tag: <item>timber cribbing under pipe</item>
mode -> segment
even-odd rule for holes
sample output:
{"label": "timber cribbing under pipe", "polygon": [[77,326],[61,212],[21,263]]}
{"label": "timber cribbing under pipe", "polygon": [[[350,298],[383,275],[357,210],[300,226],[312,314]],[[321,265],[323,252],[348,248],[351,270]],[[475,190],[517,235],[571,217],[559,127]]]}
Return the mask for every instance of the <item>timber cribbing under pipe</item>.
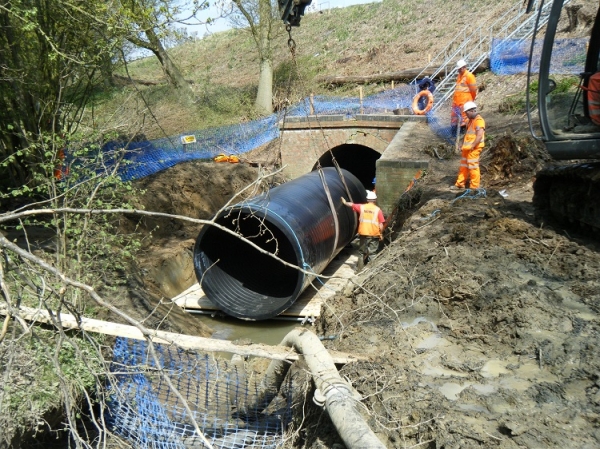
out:
{"label": "timber cribbing under pipe", "polygon": [[212,226],[204,226],[197,239],[194,250],[194,266],[197,279],[208,298],[222,310],[231,316],[248,320],[260,320],[274,317],[289,307],[309,284],[354,237],[357,229],[357,217],[355,212],[341,203],[342,196],[356,203],[366,202],[366,191],[361,182],[352,174],[345,170],[328,167],[319,171],[315,171],[274,188],[264,194],[224,209],[215,219],[216,223],[235,232],[244,237],[268,253],[275,254],[281,259],[314,274],[307,274],[285,265],[249,245],[243,240]]}

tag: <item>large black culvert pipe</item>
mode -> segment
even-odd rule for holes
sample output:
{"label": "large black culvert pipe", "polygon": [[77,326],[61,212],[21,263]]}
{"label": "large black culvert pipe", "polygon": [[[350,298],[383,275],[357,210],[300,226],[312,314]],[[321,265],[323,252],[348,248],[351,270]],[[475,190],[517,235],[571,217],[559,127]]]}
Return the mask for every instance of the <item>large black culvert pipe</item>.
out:
{"label": "large black culvert pipe", "polygon": [[[226,313],[235,317],[248,320],[259,320],[271,318],[286,310],[309,284],[354,237],[357,227],[357,216],[352,210],[341,203],[340,197],[348,195],[339,173],[343,176],[353,202],[366,202],[366,191],[360,181],[348,171],[328,167],[319,172],[315,171],[274,188],[267,193],[226,208],[216,216],[216,223],[241,235],[265,251],[277,255],[280,259],[313,273],[309,275],[279,262],[274,258],[262,253],[235,236],[213,226],[205,226],[198,235],[194,250],[194,265],[197,278],[204,292],[210,300]],[[324,185],[325,183],[334,206],[333,212]]]}

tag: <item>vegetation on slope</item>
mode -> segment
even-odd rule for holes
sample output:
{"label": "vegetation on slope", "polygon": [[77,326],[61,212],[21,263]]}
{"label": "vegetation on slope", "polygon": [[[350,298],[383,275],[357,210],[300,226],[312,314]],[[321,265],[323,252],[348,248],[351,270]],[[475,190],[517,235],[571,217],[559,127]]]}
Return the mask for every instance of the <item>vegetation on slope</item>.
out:
{"label": "vegetation on slope", "polygon": [[[483,25],[513,5],[487,0],[466,1],[449,9],[443,0],[419,1],[384,0],[376,3],[324,10],[306,15],[298,28],[293,28],[291,33],[296,45],[295,59],[288,49],[288,35],[282,25],[275,44],[274,65],[274,102],[276,108],[295,102],[311,93],[358,96],[357,85],[344,86],[334,90],[315,83],[314,78],[320,75],[366,75],[425,66],[430,59],[467,30]],[[211,35],[201,40],[186,43],[170,50],[170,55],[192,86],[196,99],[181,95],[165,83],[162,70],[155,58],[146,58],[130,62],[120,73],[133,79],[158,83],[154,85],[124,85],[97,93],[89,110],[87,126],[113,128],[143,133],[148,138],[165,137],[187,131],[242,122],[259,117],[253,106],[258,78],[259,64],[250,34],[245,30],[233,29]],[[382,89],[382,85],[364,86],[366,95]]]}

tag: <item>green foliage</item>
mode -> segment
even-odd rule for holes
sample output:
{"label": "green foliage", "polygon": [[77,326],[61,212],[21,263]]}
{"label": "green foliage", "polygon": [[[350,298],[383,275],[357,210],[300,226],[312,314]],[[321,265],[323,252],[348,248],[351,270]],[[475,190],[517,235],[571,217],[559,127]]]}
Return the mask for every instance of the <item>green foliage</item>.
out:
{"label": "green foliage", "polygon": [[[133,225],[122,226],[123,217],[118,215],[61,212],[60,208],[81,209],[131,209],[138,193],[131,183],[122,181],[117,175],[117,168],[126,165],[127,147],[117,148],[109,152],[102,150],[101,143],[106,139],[114,139],[116,135],[91,136],[92,142],[74,143],[75,134],[66,139],[54,134],[43,134],[38,144],[26,149],[37,163],[30,182],[0,195],[0,201],[8,200],[22,204],[38,202],[28,208],[51,208],[55,213],[34,215],[24,219],[6,223],[3,228],[34,243],[42,237],[49,243],[42,247],[23,245],[69,278],[93,286],[103,297],[113,297],[122,292],[126,279],[123,275],[139,249],[141,242]],[[0,375],[12,380],[3,386],[3,412],[20,426],[35,425],[48,410],[66,405],[76,407],[85,390],[100,388],[99,376],[107,371],[102,362],[97,343],[81,336],[69,336],[63,333],[34,328],[33,335],[20,335],[17,340],[0,342],[4,348],[12,344],[12,348],[0,351]],[[66,286],[59,277],[51,275],[10,251],[4,251],[11,263],[3,265],[5,301],[18,300],[20,305],[93,317],[98,305],[79,289]],[[52,148],[66,148],[68,158],[62,159]],[[11,326],[20,330],[15,321]]]}
{"label": "green foliage", "polygon": [[[23,204],[41,200],[52,209],[131,209],[138,193],[131,183],[120,180],[118,169],[127,166],[127,147],[104,152],[101,147],[101,136],[96,137],[98,143],[78,143],[71,142],[68,146],[67,141],[56,135],[44,135],[41,141],[45,144],[33,145],[28,151],[35,156],[36,168],[32,173],[31,182],[15,188],[8,193],[0,194],[0,201]],[[118,215],[88,214],[64,212],[60,213],[35,215],[19,222],[9,222],[5,229],[25,232],[32,235],[45,229],[52,236],[54,265],[68,276],[81,282],[95,285],[100,277],[114,280],[109,283],[114,289],[126,281],[116,273],[125,270],[135,256],[141,245],[139,237],[122,226]],[[81,312],[87,306],[76,289],[70,289],[67,295],[49,295],[44,298],[45,306],[54,310],[66,302]],[[23,305],[38,307],[40,300],[37,290],[25,289],[19,294]],[[47,279],[44,283],[58,291],[62,285],[57,279]],[[52,148],[65,148],[66,158],[62,160],[60,152],[54,152]],[[20,282],[16,277],[13,289],[15,293],[21,290]],[[115,135],[106,135],[104,139],[112,139]]]}
{"label": "green foliage", "polygon": [[2,389],[3,405],[3,415],[9,416],[22,426],[42,415],[48,410],[62,406],[61,400],[64,394],[76,399],[82,395],[84,389],[95,389],[102,380],[97,375],[105,371],[102,358],[97,351],[97,343],[86,339],[61,339],[56,332],[37,328],[33,335],[20,339],[19,350],[9,357],[4,351],[0,357],[1,364],[0,373],[4,377],[6,368],[11,370],[11,382],[3,383]]}
{"label": "green foliage", "polygon": [[[514,94],[507,97],[499,104],[499,112],[510,114],[523,113],[526,111],[527,101],[525,92],[522,93]],[[529,89],[530,94],[529,96],[530,106],[534,109],[537,105],[537,101],[538,81],[531,81]]]}
{"label": "green foliage", "polygon": [[[53,143],[44,136],[68,133],[74,128],[86,102],[91,87],[99,81],[97,74],[113,56],[115,40],[110,38],[105,21],[107,10],[104,2],[76,0],[72,2],[58,0],[50,2],[37,2],[19,1],[11,2],[10,8],[0,10],[3,22],[0,32],[0,47],[5,75],[0,83],[0,96],[3,106],[0,110],[0,176],[5,187],[14,187],[31,182],[31,174],[38,169],[39,157],[38,149]],[[90,22],[90,16],[97,19]]]}
{"label": "green foliage", "polygon": [[574,76],[567,76],[563,77],[557,77],[556,81],[556,87],[553,92],[557,94],[562,94],[570,92],[574,92],[579,83],[579,78]]}
{"label": "green foliage", "polygon": [[[556,86],[550,94],[555,102],[559,98],[571,99],[578,84],[578,78],[573,76],[558,76],[554,78]],[[515,94],[508,97],[499,105],[499,112],[508,113],[508,114],[523,113],[526,111],[526,95],[524,91],[523,93]],[[539,82],[537,80],[533,80],[530,84],[529,91],[530,107],[535,108],[537,105],[539,86]]]}

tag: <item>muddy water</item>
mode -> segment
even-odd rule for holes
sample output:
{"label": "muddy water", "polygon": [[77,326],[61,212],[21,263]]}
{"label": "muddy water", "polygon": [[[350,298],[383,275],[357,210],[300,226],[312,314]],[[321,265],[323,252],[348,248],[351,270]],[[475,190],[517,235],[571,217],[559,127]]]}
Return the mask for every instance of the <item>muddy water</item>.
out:
{"label": "muddy water", "polygon": [[[295,328],[302,325],[299,320],[285,320],[277,319],[258,321],[246,321],[233,318],[215,316],[200,314],[194,314],[195,317],[215,331],[210,338],[237,342],[256,343],[271,345],[278,345],[289,332]],[[306,328],[311,328],[311,324],[306,324]]]}

